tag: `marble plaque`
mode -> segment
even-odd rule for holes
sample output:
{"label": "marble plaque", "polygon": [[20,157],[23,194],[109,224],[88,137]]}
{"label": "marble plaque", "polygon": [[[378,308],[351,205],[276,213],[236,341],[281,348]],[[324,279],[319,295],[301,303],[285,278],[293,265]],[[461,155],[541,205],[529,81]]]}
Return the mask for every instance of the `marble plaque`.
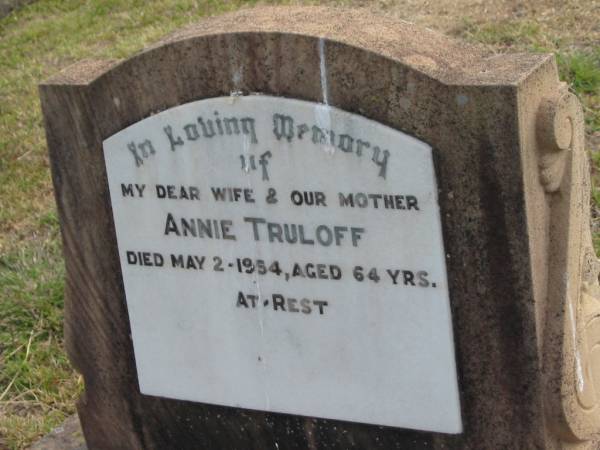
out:
{"label": "marble plaque", "polygon": [[445,260],[432,150],[428,145],[405,134],[354,114],[310,102],[265,96],[232,96],[197,101],[161,112],[128,127],[104,141],[104,153],[140,388],[144,394],[213,404],[456,434],[462,431]]}

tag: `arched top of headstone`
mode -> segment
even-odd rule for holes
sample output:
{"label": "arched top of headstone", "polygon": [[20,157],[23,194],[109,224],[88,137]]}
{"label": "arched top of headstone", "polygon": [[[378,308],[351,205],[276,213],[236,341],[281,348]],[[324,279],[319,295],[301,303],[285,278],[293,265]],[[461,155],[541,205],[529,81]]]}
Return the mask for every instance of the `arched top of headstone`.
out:
{"label": "arched top of headstone", "polygon": [[[142,60],[149,58],[161,59],[166,52],[185,52],[191,44],[200,45],[219,41],[225,35],[232,35],[228,42],[231,46],[232,57],[240,44],[235,37],[260,34],[268,37],[271,42],[278,42],[277,49],[283,53],[294,52],[295,48],[286,46],[286,36],[302,37],[310,40],[323,39],[334,45],[346,45],[392,59],[410,68],[445,84],[476,85],[507,85],[517,84],[552,56],[545,54],[490,54],[481,47],[463,42],[405,21],[373,13],[365,9],[357,9],[322,7],[268,7],[242,10],[224,15],[210,17],[174,33],[127,60],[107,62],[89,61],[80,62],[46,83],[51,84],[73,83],[88,84],[108,72],[133,69]],[[277,59],[271,48],[263,55]],[[260,56],[260,49],[254,47],[253,58]]]}
{"label": "arched top of headstone", "polygon": [[[257,93],[322,103],[355,113],[408,133],[437,147],[449,138],[440,129],[454,128],[457,113],[465,120],[481,120],[481,108],[494,109],[493,115],[506,106],[502,98],[506,94],[516,99],[517,87],[537,72],[557,78],[554,60],[550,55],[491,55],[482,49],[400,20],[388,18],[362,10],[321,7],[267,7],[240,11],[203,20],[168,37],[128,59],[121,61],[83,61],[67,68],[42,85],[42,95],[48,95],[54,87],[82,89],[93,110],[103,139],[154,113],[204,98]],[[492,101],[486,96],[507,89]]]}

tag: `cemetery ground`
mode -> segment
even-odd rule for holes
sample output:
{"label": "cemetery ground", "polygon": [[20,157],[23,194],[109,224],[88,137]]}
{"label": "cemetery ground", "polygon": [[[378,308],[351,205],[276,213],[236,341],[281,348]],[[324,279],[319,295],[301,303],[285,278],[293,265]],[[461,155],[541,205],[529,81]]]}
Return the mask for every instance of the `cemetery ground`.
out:
{"label": "cemetery ground", "polygon": [[[75,401],[83,387],[82,379],[71,368],[62,347],[63,269],[58,219],[53,194],[37,89],[38,83],[70,64],[85,58],[125,58],[173,30],[206,16],[253,5],[258,2],[203,0],[166,0],[153,2],[92,0],[84,3],[70,0],[44,0],[31,3],[0,19],[0,448],[24,448],[75,412]],[[562,77],[579,96],[585,108],[587,144],[594,171],[593,213],[596,250],[600,252],[600,25],[600,0],[574,0],[559,2],[537,0],[525,5],[517,1],[489,2],[470,0],[446,0],[427,2],[403,0],[303,2],[365,7],[417,23],[466,40],[488,46],[490,52],[556,52]],[[290,2],[262,2],[276,5]]]}

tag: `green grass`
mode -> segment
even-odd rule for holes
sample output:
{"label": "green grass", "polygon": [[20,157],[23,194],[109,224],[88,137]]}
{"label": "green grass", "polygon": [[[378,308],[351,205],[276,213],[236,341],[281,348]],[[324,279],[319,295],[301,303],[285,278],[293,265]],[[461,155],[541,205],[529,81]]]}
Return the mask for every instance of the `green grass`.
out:
{"label": "green grass", "polygon": [[[600,133],[600,45],[592,52],[577,52],[569,54],[557,53],[557,60],[561,76],[565,80],[570,84],[572,90],[578,94],[582,101],[585,112],[586,126],[588,134]],[[596,159],[594,159],[597,169],[598,167]]]}
{"label": "green grass", "polygon": [[558,54],[558,61],[562,77],[570,82],[572,88],[578,93],[584,95],[591,95],[598,94],[600,87],[600,47],[598,47],[595,53],[575,53],[566,55],[561,53]]}
{"label": "green grass", "polygon": [[37,236],[21,248],[0,256],[0,293],[3,300],[0,306],[0,366],[0,443],[11,448],[19,448],[63,421],[66,416],[74,411],[74,402],[81,388],[81,382],[68,363],[62,347],[63,268],[62,257],[57,233],[58,225],[55,213],[50,211],[37,223]]}
{"label": "green grass", "polygon": [[[70,367],[63,350],[62,325],[64,270],[37,89],[37,84],[73,62],[86,58],[124,58],[172,31],[207,15],[220,13],[257,2],[253,1],[179,0],[145,1],[123,0],[92,0],[85,2],[70,0],[42,0],[25,7],[0,21],[0,448],[23,448],[58,424],[74,410],[74,402],[82,388],[81,379]],[[457,29],[454,34],[492,47],[500,51],[557,51],[561,76],[582,99],[585,109],[588,136],[600,131],[599,71],[600,47],[573,47],[568,28],[551,31],[530,20],[516,20],[489,24],[469,20]],[[600,155],[593,153],[594,177],[600,185]],[[600,190],[593,191],[595,218],[600,221]],[[600,234],[595,234],[596,246],[600,249]],[[340,0],[327,2],[346,4],[353,2]],[[282,0],[262,3],[287,3]],[[379,2],[387,8],[389,2]]]}

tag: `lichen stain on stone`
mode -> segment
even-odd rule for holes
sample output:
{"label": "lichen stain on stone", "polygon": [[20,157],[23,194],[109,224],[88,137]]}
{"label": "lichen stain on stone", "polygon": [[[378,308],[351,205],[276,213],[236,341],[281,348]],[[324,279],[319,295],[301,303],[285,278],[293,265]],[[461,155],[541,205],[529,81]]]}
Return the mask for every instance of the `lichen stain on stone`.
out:
{"label": "lichen stain on stone", "polygon": [[[331,130],[331,109],[329,106],[329,98],[327,76],[326,58],[325,49],[325,39],[320,36],[318,43],[319,60],[321,93],[323,104],[319,104],[315,105],[315,121],[320,128]],[[335,147],[330,146],[322,146],[325,153],[332,155],[336,152]]]}
{"label": "lichen stain on stone", "polygon": [[[567,301],[570,325],[571,325],[572,338],[573,352],[575,360],[575,370],[577,381],[577,388],[579,392],[583,392],[585,387],[581,358],[577,343],[577,326],[575,316],[573,309],[573,305],[571,300],[568,296],[566,300]],[[567,278],[566,282],[567,288],[567,292],[569,292],[569,281]]]}
{"label": "lichen stain on stone", "polygon": [[320,37],[318,46],[319,54],[320,79],[322,98],[322,100],[325,105],[329,105],[328,93],[327,72],[325,50],[325,39],[322,37]]}
{"label": "lichen stain on stone", "polygon": [[466,106],[469,101],[469,97],[466,95],[462,94],[458,94],[456,97],[456,102],[459,107],[463,107]]}

